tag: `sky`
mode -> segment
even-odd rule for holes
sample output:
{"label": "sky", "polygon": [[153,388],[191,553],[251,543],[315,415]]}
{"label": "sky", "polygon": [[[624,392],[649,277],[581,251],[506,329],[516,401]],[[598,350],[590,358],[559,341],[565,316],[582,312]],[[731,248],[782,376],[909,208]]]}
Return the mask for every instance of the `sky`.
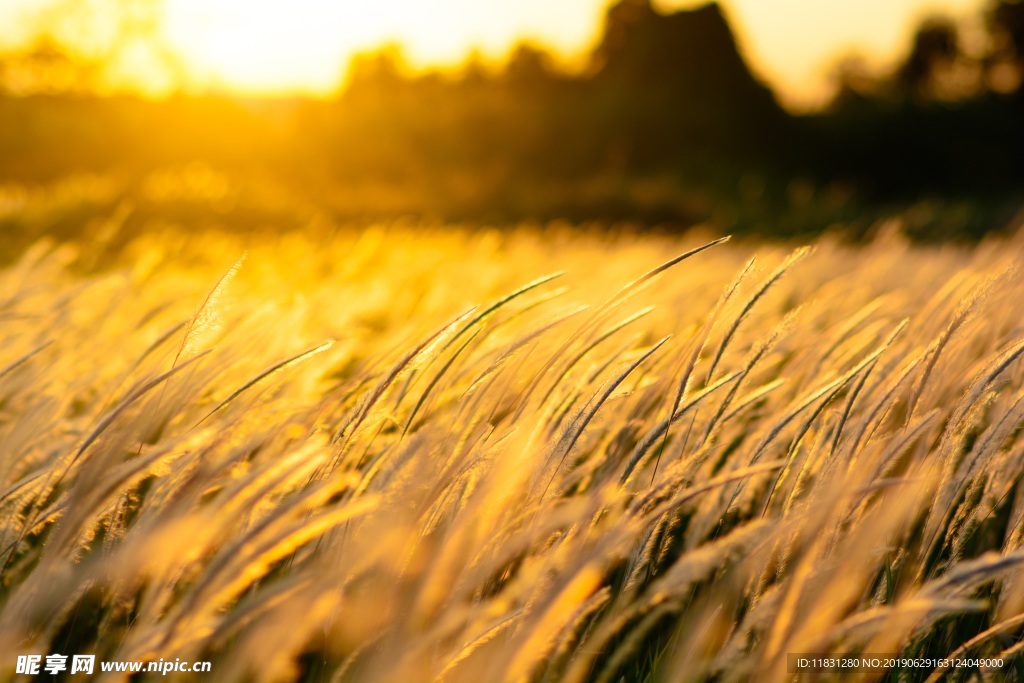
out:
{"label": "sky", "polygon": [[[473,49],[490,59],[499,59],[517,42],[524,39],[545,45],[569,63],[594,45],[608,0],[284,0],[164,0],[166,38],[200,84],[221,86],[245,94],[326,94],[337,88],[350,55],[389,43],[401,43],[412,66],[454,66]],[[784,102],[796,108],[810,107],[827,97],[828,71],[841,57],[856,53],[877,67],[892,63],[906,47],[908,36],[922,17],[939,12],[962,18],[977,12],[982,0],[720,0],[753,70],[773,87]],[[47,0],[0,0],[0,43],[13,44],[24,39],[27,16]],[[663,11],[705,4],[699,0],[654,0]]]}

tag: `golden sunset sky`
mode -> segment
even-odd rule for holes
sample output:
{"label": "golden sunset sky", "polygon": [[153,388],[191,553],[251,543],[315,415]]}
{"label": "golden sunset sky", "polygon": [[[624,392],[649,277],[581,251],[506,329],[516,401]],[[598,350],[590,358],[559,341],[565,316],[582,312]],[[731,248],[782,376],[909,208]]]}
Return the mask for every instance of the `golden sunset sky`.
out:
{"label": "golden sunset sky", "polygon": [[[413,67],[455,65],[475,48],[486,58],[499,59],[518,41],[525,39],[546,45],[567,62],[585,53],[599,34],[603,12],[610,0],[282,0],[164,0],[166,40],[183,60],[196,84],[221,86],[247,95],[324,94],[336,89],[350,55],[390,42],[401,43]],[[895,60],[906,45],[909,34],[920,18],[939,11],[959,18],[977,12],[982,0],[721,0],[723,6],[756,73],[770,82],[785,102],[798,107],[819,101],[827,92],[827,71],[840,57],[858,52],[871,64],[884,65]],[[0,5],[0,42],[9,46],[24,40],[31,14],[47,0],[1,0]],[[705,3],[689,0],[665,0],[655,3],[663,10],[690,7]]]}

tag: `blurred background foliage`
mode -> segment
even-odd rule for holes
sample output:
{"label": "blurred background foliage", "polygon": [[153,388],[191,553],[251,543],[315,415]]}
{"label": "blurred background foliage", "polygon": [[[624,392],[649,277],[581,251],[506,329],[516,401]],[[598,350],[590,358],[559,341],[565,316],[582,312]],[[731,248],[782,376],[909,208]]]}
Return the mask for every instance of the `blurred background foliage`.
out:
{"label": "blurred background foliage", "polygon": [[[565,72],[541,46],[523,43],[499,66],[472,55],[458,71],[412,71],[396,45],[354,59],[333,98],[247,98],[174,89],[181,67],[160,39],[158,2],[93,0],[54,4],[30,47],[0,55],[0,223],[6,235],[76,233],[95,216],[121,215],[136,228],[154,220],[246,227],[403,216],[423,220],[509,223],[523,220],[632,221],[675,229],[705,222],[738,234],[787,237],[836,228],[858,239],[898,212],[904,232],[921,239],[968,238],[1013,225],[1024,194],[1024,1],[991,0],[973,32],[945,17],[929,17],[911,37],[901,62],[880,73],[851,58],[835,68],[835,96],[820,112],[794,114],[781,107],[769,86],[753,76],[722,9],[714,3],[692,10],[662,13],[647,0],[621,0],[608,8],[602,36],[580,70]],[[143,66],[155,95],[123,86]]]}

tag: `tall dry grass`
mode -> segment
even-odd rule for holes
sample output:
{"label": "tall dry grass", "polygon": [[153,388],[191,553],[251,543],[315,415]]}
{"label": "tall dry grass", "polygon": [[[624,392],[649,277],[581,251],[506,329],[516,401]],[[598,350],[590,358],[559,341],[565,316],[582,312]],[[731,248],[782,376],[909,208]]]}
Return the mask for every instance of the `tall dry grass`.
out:
{"label": "tall dry grass", "polygon": [[[132,242],[113,270],[91,270],[89,248],[41,243],[0,274],[0,665],[11,674],[17,653],[96,653],[100,659],[213,660],[212,680],[454,681],[789,680],[786,653],[900,652],[912,656],[1015,655],[1024,626],[1024,491],[1022,282],[1013,266],[1024,254],[1021,240],[960,247],[913,248],[892,237],[859,250],[823,240],[811,250],[650,237],[613,239],[569,231],[417,231],[377,228],[318,241],[297,234],[254,240],[168,231]],[[920,681],[933,671],[901,672]]]}

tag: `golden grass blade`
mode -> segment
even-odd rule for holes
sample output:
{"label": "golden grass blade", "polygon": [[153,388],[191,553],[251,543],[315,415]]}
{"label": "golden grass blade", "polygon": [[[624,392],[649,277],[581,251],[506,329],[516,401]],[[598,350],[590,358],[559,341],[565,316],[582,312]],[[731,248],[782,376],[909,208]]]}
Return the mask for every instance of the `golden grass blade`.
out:
{"label": "golden grass blade", "polygon": [[244,252],[235,262],[220,278],[191,318],[187,327],[180,346],[172,362],[172,368],[176,366],[181,356],[195,349],[190,349],[190,345],[194,343],[194,335],[217,324],[217,314],[216,307],[226,288],[240,270],[248,254]]}
{"label": "golden grass blade", "polygon": [[560,439],[555,452],[561,453],[550,479],[541,494],[543,500],[566,458],[579,438],[599,409],[623,381],[635,370],[668,341],[671,337],[664,337],[655,344],[614,378],[608,382],[599,395],[590,401],[567,429],[566,434]]}
{"label": "golden grass blade", "polygon": [[261,381],[285,368],[296,364],[331,348],[335,340],[329,340],[272,365],[249,380],[233,392],[193,425],[193,430],[200,425],[244,392]]}
{"label": "golden grass blade", "polygon": [[619,306],[659,275],[674,266],[710,248],[729,241],[730,235],[715,240],[693,249],[665,262],[623,287],[607,301],[595,310],[588,320],[581,327],[575,336],[569,338],[549,359],[536,375],[534,380],[524,393],[523,400],[524,405],[542,380],[577,339],[586,338],[589,332],[598,326]]}
{"label": "golden grass blade", "polygon": [[[971,650],[1006,631],[1014,629],[1024,624],[1024,614],[1006,619],[994,625],[967,641],[943,658],[950,664],[960,659],[964,659]],[[949,665],[940,663],[924,682],[927,683],[938,683],[949,669]]]}
{"label": "golden grass blade", "polygon": [[540,400],[541,404],[545,404],[554,391],[569,372],[589,353],[603,342],[632,323],[646,316],[654,311],[654,306],[649,306],[627,317],[621,321],[613,325],[602,333],[595,339],[589,343],[567,362],[565,366],[551,384],[548,390]]}
{"label": "golden grass blade", "polygon": [[[714,356],[710,366],[713,370],[718,364],[727,347],[733,338],[743,321],[757,303],[778,280],[794,265],[810,253],[810,247],[801,247],[793,252],[790,256],[786,258],[755,292],[743,307],[724,336]],[[746,269],[742,272],[746,274]]]}
{"label": "golden grass blade", "polygon": [[566,271],[561,271],[535,279],[495,302],[469,321],[450,338],[442,347],[441,351],[447,350],[467,332],[478,323],[483,321],[491,314],[523,295],[534,289],[563,276]]}
{"label": "golden grass blade", "polygon": [[692,409],[708,396],[715,392],[722,387],[732,383],[740,376],[741,372],[735,372],[724,376],[702,389],[683,405],[678,406],[674,414],[658,423],[636,446],[627,461],[620,479],[620,484],[627,484],[633,473],[640,464],[656,441],[666,435],[672,423],[679,421]]}
{"label": "golden grass blade", "polygon": [[7,375],[53,344],[53,340],[43,343],[10,363],[6,366],[0,369],[0,379]]}
{"label": "golden grass blade", "polygon": [[437,348],[447,336],[453,332],[456,326],[467,318],[476,310],[472,306],[411,350],[397,363],[364,400],[351,419],[338,427],[334,434],[332,441],[336,443],[347,435],[351,435],[365,420],[374,406],[384,393],[404,371],[408,370],[412,364],[418,361],[425,355],[429,355],[432,349]]}

